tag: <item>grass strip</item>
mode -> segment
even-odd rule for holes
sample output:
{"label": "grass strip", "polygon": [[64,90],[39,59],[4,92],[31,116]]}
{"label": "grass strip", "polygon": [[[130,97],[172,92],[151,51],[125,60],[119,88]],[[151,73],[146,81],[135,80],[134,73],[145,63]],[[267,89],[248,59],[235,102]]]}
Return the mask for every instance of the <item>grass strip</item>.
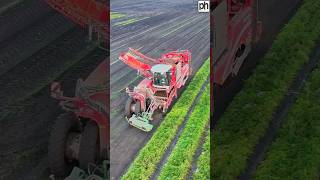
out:
{"label": "grass strip", "polygon": [[162,169],[160,173],[159,180],[179,179],[184,180],[188,174],[188,172],[191,168],[193,157],[201,141],[201,136],[205,133],[206,129],[206,125],[208,124],[210,117],[210,83],[208,83],[205,90],[195,108],[189,118],[186,125],[177,142],[166,163]]}
{"label": "grass strip", "polygon": [[123,21],[118,22],[113,25],[115,26],[123,26],[131,24],[148,18],[150,17],[145,17],[143,18],[134,18]]}
{"label": "grass strip", "polygon": [[112,20],[119,19],[125,17],[126,15],[121,13],[115,12],[111,12],[110,16],[111,14],[110,19]]}
{"label": "grass strip", "polygon": [[210,179],[210,143],[210,132],[208,132],[208,134],[206,138],[205,143],[204,143],[202,152],[197,161],[197,169],[192,176],[193,176],[193,179],[198,180],[206,180]]}
{"label": "grass strip", "polygon": [[121,178],[124,180],[129,179],[127,180],[137,179],[142,180],[150,178],[154,172],[157,165],[161,159],[166,150],[169,146],[171,142],[174,138],[177,132],[179,127],[182,123],[198,94],[203,84],[208,78],[210,71],[210,62],[209,58],[208,58],[193,78],[180,97],[174,105],[172,109],[166,116],[149,141],[140,151],[136,158],[129,168],[126,174]]}
{"label": "grass strip", "polygon": [[301,93],[293,107],[289,112],[282,127],[279,132],[277,137],[273,144],[271,145],[270,150],[267,154],[265,161],[260,165],[254,179],[319,179],[320,157],[320,112],[320,88],[320,68],[314,71],[307,82],[302,94]]}
{"label": "grass strip", "polygon": [[215,160],[213,171],[213,178],[220,179],[235,179],[244,170],[247,165],[247,160],[254,150],[254,146],[265,133],[274,112],[284,97],[291,83],[299,71],[303,64],[307,63],[310,55],[320,35],[320,1],[316,0],[304,0],[302,5],[296,14],[286,26],[281,31],[274,42],[271,48],[263,59],[250,78],[245,83],[243,90],[236,96],[227,109],[223,116],[219,121],[213,134],[213,147]]}

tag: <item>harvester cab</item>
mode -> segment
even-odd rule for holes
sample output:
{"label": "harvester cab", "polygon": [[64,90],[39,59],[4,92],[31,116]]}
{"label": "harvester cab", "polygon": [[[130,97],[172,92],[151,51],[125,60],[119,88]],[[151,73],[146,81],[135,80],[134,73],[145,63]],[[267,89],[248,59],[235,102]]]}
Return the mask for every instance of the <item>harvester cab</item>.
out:
{"label": "harvester cab", "polygon": [[153,86],[159,88],[169,88],[171,80],[171,65],[163,64],[156,64],[158,65],[154,65],[151,69],[151,71],[153,75]]}
{"label": "harvester cab", "polygon": [[191,61],[191,54],[188,50],[179,51],[175,51],[165,54],[158,59],[153,59],[146,56],[134,49],[129,48],[128,53],[121,53],[119,59],[132,68],[138,70],[138,74],[146,77],[133,89],[126,88],[126,91],[129,96],[125,106],[126,118],[129,124],[137,128],[147,132],[152,130],[153,126],[149,121],[153,120],[152,115],[158,109],[162,109],[163,113],[167,110],[175,97],[177,97],[177,90],[184,85],[191,73],[191,69],[190,65]]}

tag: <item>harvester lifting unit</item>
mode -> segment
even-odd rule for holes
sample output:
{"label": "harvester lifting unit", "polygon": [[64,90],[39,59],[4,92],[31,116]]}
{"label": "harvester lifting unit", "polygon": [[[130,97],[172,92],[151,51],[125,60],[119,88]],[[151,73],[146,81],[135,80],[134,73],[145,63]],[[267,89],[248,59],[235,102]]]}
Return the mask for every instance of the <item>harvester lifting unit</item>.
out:
{"label": "harvester lifting unit", "polygon": [[262,31],[262,26],[258,16],[259,2],[258,0],[213,0],[211,10],[211,33],[211,37],[213,47],[212,51],[213,57],[213,62],[214,82],[222,86],[230,75],[237,75],[245,59],[251,50],[254,43],[258,41]]}
{"label": "harvester lifting unit", "polygon": [[129,48],[129,51],[125,53],[121,53],[119,59],[132,68],[138,70],[138,74],[146,77],[138,85],[132,89],[126,88],[126,91],[129,96],[125,106],[126,118],[129,124],[137,128],[147,132],[152,130],[153,126],[150,121],[155,110],[160,109],[164,112],[168,109],[175,97],[177,97],[177,90],[186,84],[186,82],[191,74],[191,53],[187,50],[182,50],[170,52],[163,55],[158,59],[151,58],[144,55],[137,50]]}

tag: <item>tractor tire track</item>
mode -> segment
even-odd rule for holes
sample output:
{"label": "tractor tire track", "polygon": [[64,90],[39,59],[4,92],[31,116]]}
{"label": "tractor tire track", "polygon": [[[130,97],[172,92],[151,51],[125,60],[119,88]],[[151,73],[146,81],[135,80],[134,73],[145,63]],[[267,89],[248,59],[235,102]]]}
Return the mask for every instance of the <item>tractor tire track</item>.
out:
{"label": "tractor tire track", "polygon": [[157,166],[156,170],[153,175],[152,174],[151,180],[156,180],[160,174],[161,170],[167,162],[168,159],[176,145],[177,141],[179,140],[180,136],[183,131],[185,127],[188,122],[190,116],[194,110],[194,109],[196,105],[199,101],[206,87],[210,82],[209,77],[208,77],[207,81],[202,85],[201,89],[192,104],[190,109],[189,109],[187,114],[183,122],[178,129],[178,130],[175,136],[169,146],[165,153],[163,155],[160,161]]}
{"label": "tractor tire track", "polygon": [[295,102],[299,94],[303,88],[307,79],[313,70],[315,69],[320,58],[320,42],[314,51],[313,55],[310,58],[309,62],[303,66],[292,83],[287,92],[287,94],[275,112],[273,118],[270,122],[265,134],[259,141],[255,147],[253,153],[248,160],[246,170],[237,178],[243,180],[250,179],[257,169],[259,165],[264,159],[269,148],[276,136],[279,129],[280,129],[284,119]]}

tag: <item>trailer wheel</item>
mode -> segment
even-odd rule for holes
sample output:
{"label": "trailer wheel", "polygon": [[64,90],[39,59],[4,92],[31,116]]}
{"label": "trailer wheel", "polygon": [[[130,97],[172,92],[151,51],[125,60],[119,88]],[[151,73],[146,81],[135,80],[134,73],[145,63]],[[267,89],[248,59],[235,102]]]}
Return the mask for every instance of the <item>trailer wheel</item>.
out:
{"label": "trailer wheel", "polygon": [[88,121],[86,125],[82,134],[80,145],[79,154],[79,165],[83,170],[87,170],[90,163],[95,163],[98,157],[97,153],[99,149],[98,148],[98,141],[99,133],[97,124],[93,121]]}
{"label": "trailer wheel", "polygon": [[56,121],[51,132],[48,149],[48,159],[49,167],[52,173],[56,176],[60,177],[64,177],[68,175],[71,171],[73,166],[72,162],[68,161],[66,156],[65,154],[66,144],[68,136],[69,133],[73,131],[76,132],[79,130],[79,125],[77,122],[76,116],[74,114],[68,113],[64,113],[57,117]]}
{"label": "trailer wheel", "polygon": [[131,117],[133,113],[131,109],[133,108],[131,108],[134,102],[133,98],[131,97],[129,97],[126,102],[125,109],[126,117],[129,118]]}

